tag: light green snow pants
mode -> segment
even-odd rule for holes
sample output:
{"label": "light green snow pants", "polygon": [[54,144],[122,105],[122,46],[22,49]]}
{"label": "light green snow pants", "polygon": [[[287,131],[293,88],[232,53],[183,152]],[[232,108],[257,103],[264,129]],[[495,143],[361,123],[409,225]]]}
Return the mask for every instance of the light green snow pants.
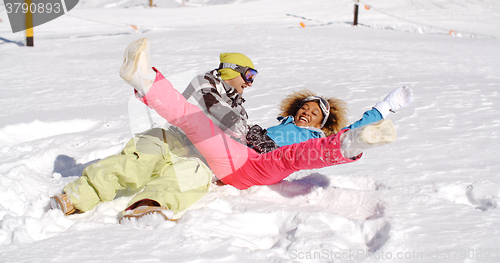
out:
{"label": "light green snow pants", "polygon": [[120,154],[108,157],[86,167],[83,172],[81,177],[64,187],[64,192],[68,194],[74,206],[79,210],[83,212],[90,210],[100,203],[113,200],[118,190],[123,190],[128,187],[132,190],[138,192],[130,202],[128,207],[141,200],[146,199],[153,200],[166,207],[176,213],[187,208],[202,197],[208,192],[213,175],[210,169],[197,157],[189,157],[190,150],[185,145],[178,133],[157,128],[149,131],[143,135],[139,135],[130,140]]}

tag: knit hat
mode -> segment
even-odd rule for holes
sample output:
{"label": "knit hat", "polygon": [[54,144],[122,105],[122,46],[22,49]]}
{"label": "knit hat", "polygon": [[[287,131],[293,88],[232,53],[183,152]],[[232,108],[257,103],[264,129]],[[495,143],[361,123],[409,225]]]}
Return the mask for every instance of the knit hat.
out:
{"label": "knit hat", "polygon": [[[254,68],[254,65],[250,59],[246,56],[240,53],[221,53],[220,56],[220,62],[223,63],[230,63],[245,67],[249,67]],[[240,73],[232,69],[228,68],[224,68],[219,70],[221,74],[221,78],[224,80],[227,80],[235,78],[241,75],[240,74]]]}

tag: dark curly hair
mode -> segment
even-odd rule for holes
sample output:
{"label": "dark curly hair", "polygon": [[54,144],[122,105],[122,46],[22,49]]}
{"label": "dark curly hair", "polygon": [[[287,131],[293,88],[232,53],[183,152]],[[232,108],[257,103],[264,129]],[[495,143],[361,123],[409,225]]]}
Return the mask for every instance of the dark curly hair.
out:
{"label": "dark curly hair", "polygon": [[[327,121],[325,125],[321,130],[325,133],[326,136],[337,133],[343,128],[347,126],[348,122],[347,115],[347,104],[342,100],[336,98],[322,97],[325,98],[329,102],[330,106],[330,113]],[[278,115],[284,117],[291,116],[295,117],[295,115],[300,108],[304,99],[310,96],[318,96],[310,90],[304,89],[302,90],[293,92],[280,102],[279,108],[282,112]]]}

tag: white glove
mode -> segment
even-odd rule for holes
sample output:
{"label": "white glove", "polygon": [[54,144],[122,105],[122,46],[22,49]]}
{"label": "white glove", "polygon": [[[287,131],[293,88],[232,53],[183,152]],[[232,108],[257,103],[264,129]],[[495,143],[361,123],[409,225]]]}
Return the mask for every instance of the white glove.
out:
{"label": "white glove", "polygon": [[378,103],[374,106],[382,115],[384,119],[389,115],[389,112],[394,112],[399,109],[404,108],[412,102],[412,96],[413,96],[411,88],[406,86],[402,86],[395,89],[382,101]]}

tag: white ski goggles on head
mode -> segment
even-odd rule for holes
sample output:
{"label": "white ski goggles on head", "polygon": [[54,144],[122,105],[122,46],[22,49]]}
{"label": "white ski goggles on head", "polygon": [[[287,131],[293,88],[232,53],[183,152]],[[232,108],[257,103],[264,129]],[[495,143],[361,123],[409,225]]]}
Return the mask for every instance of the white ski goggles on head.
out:
{"label": "white ski goggles on head", "polygon": [[327,121],[329,116],[330,110],[330,105],[327,100],[319,96],[310,96],[308,97],[307,97],[303,100],[301,105],[302,105],[307,102],[311,102],[312,101],[318,103],[318,105],[319,105],[324,117],[321,125],[321,128],[323,128]]}

